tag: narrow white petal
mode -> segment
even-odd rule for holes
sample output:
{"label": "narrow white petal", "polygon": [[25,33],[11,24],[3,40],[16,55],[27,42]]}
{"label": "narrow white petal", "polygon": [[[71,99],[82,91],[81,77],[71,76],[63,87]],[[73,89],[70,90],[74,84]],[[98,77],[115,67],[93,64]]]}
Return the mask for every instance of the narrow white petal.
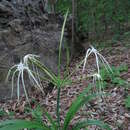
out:
{"label": "narrow white petal", "polygon": [[41,85],[39,86],[42,86],[40,77],[39,74],[40,76],[38,68],[36,66],[36,71],[38,79],[39,84]]}
{"label": "narrow white petal", "polygon": [[6,82],[7,82],[13,68],[14,70],[14,68],[18,66],[16,65],[12,66],[9,70],[6,78]]}
{"label": "narrow white petal", "polygon": [[32,78],[35,82],[36,84],[43,93],[45,92],[43,91],[42,88],[35,77],[34,76],[30,70],[28,70],[28,73]]}
{"label": "narrow white petal", "polygon": [[91,53],[91,49],[89,48],[86,53],[84,61],[83,69],[82,72],[84,72],[86,66],[87,60],[89,56]]}
{"label": "narrow white petal", "polygon": [[102,61],[106,62],[104,63],[105,66],[105,63],[107,63],[106,64],[111,72],[113,72],[109,64],[105,58],[99,53],[98,55],[101,57],[99,58],[103,60]]}
{"label": "narrow white petal", "polygon": [[7,82],[9,79],[10,73],[11,75],[11,70],[9,70],[5,81]]}
{"label": "narrow white petal", "polygon": [[18,70],[17,69],[13,72],[12,79],[12,86],[11,95],[11,99],[13,97],[14,85],[14,81],[15,75]]}
{"label": "narrow white petal", "polygon": [[28,54],[24,56],[23,60],[24,64],[28,66],[28,60],[36,60],[34,59],[40,57],[40,56],[32,54]]}
{"label": "narrow white petal", "polygon": [[96,58],[96,63],[98,71],[98,74],[100,74],[99,61],[98,57],[96,53],[94,53]]}
{"label": "narrow white petal", "polygon": [[22,83],[25,94],[27,101],[29,102],[28,94],[27,93],[24,81],[23,71],[22,70],[21,77]]}
{"label": "narrow white petal", "polygon": [[17,82],[17,92],[18,102],[20,98],[20,80],[21,72],[19,72]]}

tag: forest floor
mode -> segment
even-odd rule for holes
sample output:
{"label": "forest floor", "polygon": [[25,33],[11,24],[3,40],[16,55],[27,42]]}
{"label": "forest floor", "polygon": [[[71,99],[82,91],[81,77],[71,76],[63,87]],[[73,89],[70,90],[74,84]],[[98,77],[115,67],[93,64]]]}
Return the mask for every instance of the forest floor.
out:
{"label": "forest floor", "polygon": [[[100,52],[107,60],[110,64],[111,66],[115,66],[115,70],[113,71],[118,71],[118,68],[122,68],[119,66],[124,66],[125,69],[119,71],[120,75],[115,76],[115,80],[110,79],[112,78],[106,79],[104,81],[104,85],[106,86],[103,91],[107,93],[109,93],[109,95],[104,97],[98,98],[87,104],[79,111],[71,123],[72,126],[74,123],[87,118],[92,119],[97,119],[102,120],[107,123],[109,124],[112,129],[113,130],[130,130],[130,113],[129,109],[125,107],[125,99],[128,95],[130,92],[130,58],[130,48],[129,41],[127,45],[121,42],[120,42],[112,46],[107,45],[107,46],[96,45],[96,48],[101,51]],[[91,73],[91,69],[95,67],[94,63],[95,59],[92,56],[89,60],[86,70],[84,74],[82,74],[82,67],[78,69],[76,73],[71,77],[72,83],[71,85],[68,85],[62,89],[61,94],[61,105],[60,103],[61,109],[60,113],[61,115],[61,123],[63,123],[64,118],[67,111],[72,102],[80,92],[90,84],[92,80],[90,79],[82,78],[82,81],[81,78],[81,74],[83,78],[86,74]],[[24,96],[21,100],[20,104],[17,104],[16,101],[11,101],[0,103],[0,117],[1,119],[14,118],[30,119],[32,118],[30,113],[27,113],[27,107]],[[56,106],[56,101],[57,89],[52,89],[54,90],[45,97],[35,91],[30,95],[32,102],[32,109],[36,108],[36,104],[38,104],[47,109],[48,112],[55,118],[56,118],[55,112]],[[72,62],[70,66],[70,70],[73,70],[76,65],[80,61],[84,58],[84,56],[80,56],[80,57],[75,58]],[[98,128],[94,126],[89,129],[92,130],[98,130]],[[6,114],[4,114],[2,110],[4,110]]]}

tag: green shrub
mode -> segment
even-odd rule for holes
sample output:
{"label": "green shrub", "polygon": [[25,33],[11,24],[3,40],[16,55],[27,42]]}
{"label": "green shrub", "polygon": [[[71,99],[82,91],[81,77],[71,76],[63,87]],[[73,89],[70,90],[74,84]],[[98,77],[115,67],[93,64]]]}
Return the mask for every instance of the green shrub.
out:
{"label": "green shrub", "polygon": [[123,72],[127,72],[128,70],[128,66],[124,65],[122,65],[118,67],[114,67],[113,65],[112,70],[113,73],[109,73],[106,69],[102,68],[101,71],[101,75],[104,88],[105,86],[109,86],[106,84],[109,84],[121,86],[127,86],[128,82],[127,84],[127,80],[126,82],[122,77],[121,79],[121,73]]}

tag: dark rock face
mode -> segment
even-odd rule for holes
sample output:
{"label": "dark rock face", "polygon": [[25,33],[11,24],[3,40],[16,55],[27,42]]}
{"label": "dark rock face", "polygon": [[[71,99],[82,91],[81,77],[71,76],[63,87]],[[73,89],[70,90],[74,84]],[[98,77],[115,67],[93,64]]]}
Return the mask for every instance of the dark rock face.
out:
{"label": "dark rock face", "polygon": [[[21,17],[14,17],[13,10],[11,7],[9,9],[2,6],[0,1],[0,14],[5,14],[6,16],[10,15],[11,19],[6,18],[8,17],[0,17],[0,19],[4,18],[5,22],[4,25],[6,25],[3,29],[3,23],[0,23],[0,75],[0,100],[10,98],[11,90],[11,83],[5,84],[4,82],[9,68],[13,65],[19,63],[19,62],[24,55],[29,54],[36,54],[40,56],[40,58],[41,62],[45,64],[48,68],[52,69],[54,73],[57,73],[58,55],[59,50],[58,50],[61,31],[61,25],[59,25],[56,21],[56,19],[50,20],[49,17],[51,17],[47,14],[39,15],[29,14],[32,15],[30,19],[29,18],[24,16],[20,18]],[[62,49],[62,63],[63,67],[66,61],[66,51],[65,46],[68,46],[71,52],[71,45],[67,38],[65,37],[64,37]]]}

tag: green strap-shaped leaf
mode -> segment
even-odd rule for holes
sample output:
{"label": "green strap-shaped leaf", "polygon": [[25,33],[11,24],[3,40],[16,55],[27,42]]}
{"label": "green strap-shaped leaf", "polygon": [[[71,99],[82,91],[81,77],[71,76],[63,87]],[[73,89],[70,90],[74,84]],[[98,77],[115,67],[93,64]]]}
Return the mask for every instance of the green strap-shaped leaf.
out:
{"label": "green strap-shaped leaf", "polygon": [[44,113],[48,120],[52,126],[52,130],[57,130],[57,125],[55,121],[53,120],[51,116],[48,112],[44,111]]}
{"label": "green strap-shaped leaf", "polygon": [[91,100],[95,98],[97,95],[98,94],[94,94],[86,96],[86,95],[89,91],[91,88],[91,86],[88,86],[77,98],[72,104],[66,115],[64,123],[63,130],[67,130],[68,126],[70,122],[73,118],[77,112],[83,105],[87,103]]}
{"label": "green strap-shaped leaf", "polygon": [[80,130],[82,128],[86,128],[86,127],[91,125],[95,125],[103,129],[110,130],[112,129],[109,127],[110,126],[101,121],[95,120],[84,120],[86,121],[79,122],[76,124],[75,125],[72,129],[73,130]]}
{"label": "green strap-shaped leaf", "polygon": [[44,124],[43,124],[36,122],[32,121],[20,120],[6,120],[8,121],[4,121],[0,123],[0,130],[20,130],[25,128],[32,129],[37,129],[46,130],[50,130],[49,127],[48,127]]}
{"label": "green strap-shaped leaf", "polygon": [[44,65],[39,61],[37,60],[33,61],[32,61],[38,68],[48,76],[49,76],[50,79],[55,82],[57,81],[57,78],[53,72],[50,71],[52,70],[50,70]]}

